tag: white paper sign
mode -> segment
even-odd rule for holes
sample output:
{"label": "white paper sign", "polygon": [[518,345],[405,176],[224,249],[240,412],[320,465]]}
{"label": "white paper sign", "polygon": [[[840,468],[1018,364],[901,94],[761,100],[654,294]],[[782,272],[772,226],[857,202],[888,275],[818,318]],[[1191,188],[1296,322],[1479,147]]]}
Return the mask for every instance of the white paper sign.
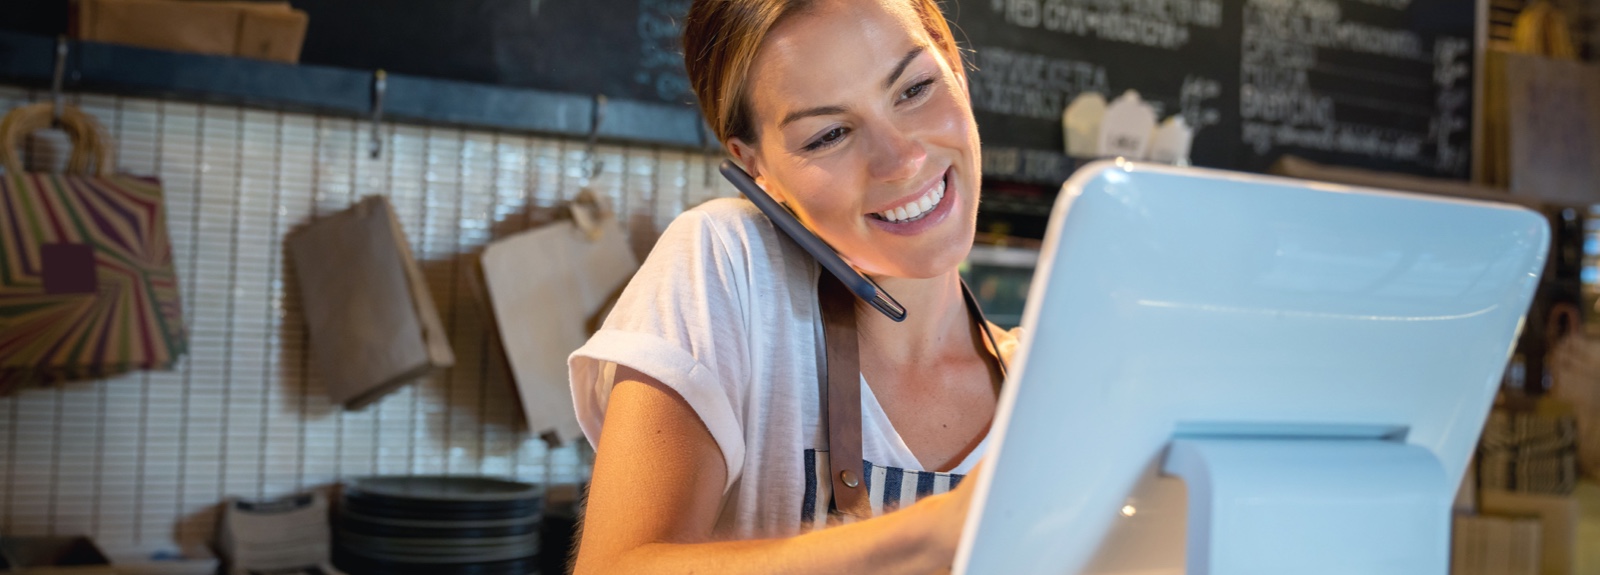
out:
{"label": "white paper sign", "polygon": [[1151,137],[1149,155],[1151,161],[1183,166],[1189,165],[1189,155],[1194,132],[1182,116],[1172,116],[1163,121],[1160,126],[1155,129]]}
{"label": "white paper sign", "polygon": [[1136,91],[1128,90],[1109,104],[1100,127],[1099,157],[1122,157],[1131,160],[1144,160],[1147,156],[1149,138],[1156,125],[1156,116],[1153,108],[1144,102]]}
{"label": "white paper sign", "polygon": [[1085,92],[1077,97],[1065,110],[1062,121],[1065,138],[1066,152],[1069,156],[1087,158],[1100,157],[1100,126],[1106,111],[1106,99],[1098,92]]}

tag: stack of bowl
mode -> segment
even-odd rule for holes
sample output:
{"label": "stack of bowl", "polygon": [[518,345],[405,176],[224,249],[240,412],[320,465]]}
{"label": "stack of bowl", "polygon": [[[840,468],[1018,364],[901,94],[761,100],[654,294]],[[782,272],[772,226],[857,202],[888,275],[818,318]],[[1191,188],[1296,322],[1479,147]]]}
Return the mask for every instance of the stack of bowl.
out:
{"label": "stack of bowl", "polygon": [[519,482],[480,477],[399,476],[359,479],[346,486],[336,524],[336,567],[352,575],[527,575],[537,572],[544,493],[541,487]]}

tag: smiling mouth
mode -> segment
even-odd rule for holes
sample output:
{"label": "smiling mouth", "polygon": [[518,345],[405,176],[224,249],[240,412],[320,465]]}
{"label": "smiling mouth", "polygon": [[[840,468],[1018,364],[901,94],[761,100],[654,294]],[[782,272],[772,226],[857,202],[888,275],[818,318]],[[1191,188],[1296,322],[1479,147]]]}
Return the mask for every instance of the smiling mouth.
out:
{"label": "smiling mouth", "polygon": [[933,188],[922,196],[893,209],[882,212],[868,214],[869,217],[893,224],[906,224],[918,221],[928,216],[942,201],[946,194],[948,171],[937,183]]}

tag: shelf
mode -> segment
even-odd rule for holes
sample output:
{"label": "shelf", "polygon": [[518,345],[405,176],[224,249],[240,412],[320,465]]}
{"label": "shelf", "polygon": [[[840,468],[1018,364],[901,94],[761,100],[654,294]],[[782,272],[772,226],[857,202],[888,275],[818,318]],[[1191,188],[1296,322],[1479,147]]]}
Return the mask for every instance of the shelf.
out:
{"label": "shelf", "polygon": [[[82,91],[222,103],[277,110],[320,113],[365,119],[372,117],[373,71],[162,51],[107,44],[70,41],[63,88],[69,92]],[[581,138],[589,135],[595,100],[594,95],[565,93],[392,74],[387,74],[383,116],[387,120]],[[700,149],[713,142],[695,107],[612,98],[605,104],[598,136],[601,141]],[[54,67],[55,38],[0,31],[0,82],[48,88]]]}

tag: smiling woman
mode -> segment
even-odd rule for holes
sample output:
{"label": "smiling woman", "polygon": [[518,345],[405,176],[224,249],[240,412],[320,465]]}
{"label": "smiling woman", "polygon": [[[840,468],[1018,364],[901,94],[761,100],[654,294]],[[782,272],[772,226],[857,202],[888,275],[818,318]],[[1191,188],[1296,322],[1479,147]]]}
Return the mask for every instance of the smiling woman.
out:
{"label": "smiling woman", "polygon": [[[719,118],[718,132],[732,152],[777,199],[788,202],[799,218],[865,272],[895,277],[926,278],[946,273],[964,258],[973,236],[980,177],[979,145],[960,57],[943,17],[931,0],[889,2],[807,3],[771,24],[744,74],[728,69],[744,58],[731,58],[719,73],[716,59],[703,63],[689,62],[690,74],[708,117]],[[709,19],[688,21],[686,54],[716,50],[692,44],[697,37],[714,44],[717,35],[696,29],[715,25]],[[737,51],[752,39],[729,36],[730,51]],[[910,258],[907,249],[944,248]],[[742,2],[717,2],[722,10],[734,10]],[[924,199],[933,210],[922,217]],[[935,193],[950,202],[932,203]],[[734,81],[706,80],[721,75]],[[846,25],[827,24],[833,18]]]}
{"label": "smiling woman", "polygon": [[[598,452],[576,567],[579,573],[806,573],[868,568],[885,573],[921,573],[949,568],[970,496],[970,475],[984,453],[1005,358],[1016,338],[989,325],[967,298],[956,268],[971,248],[979,196],[980,149],[959,51],[934,0],[695,0],[685,23],[686,67],[702,108],[726,148],[762,187],[851,264],[897,296],[910,315],[898,324],[855,302],[860,368],[860,469],[829,469],[829,427],[823,402],[824,347],[817,263],[745,200],[717,200],[685,213],[667,230],[598,333],[570,359],[571,381],[579,419]],[[830,487],[837,472],[859,471],[869,504],[861,516],[837,517]]]}

